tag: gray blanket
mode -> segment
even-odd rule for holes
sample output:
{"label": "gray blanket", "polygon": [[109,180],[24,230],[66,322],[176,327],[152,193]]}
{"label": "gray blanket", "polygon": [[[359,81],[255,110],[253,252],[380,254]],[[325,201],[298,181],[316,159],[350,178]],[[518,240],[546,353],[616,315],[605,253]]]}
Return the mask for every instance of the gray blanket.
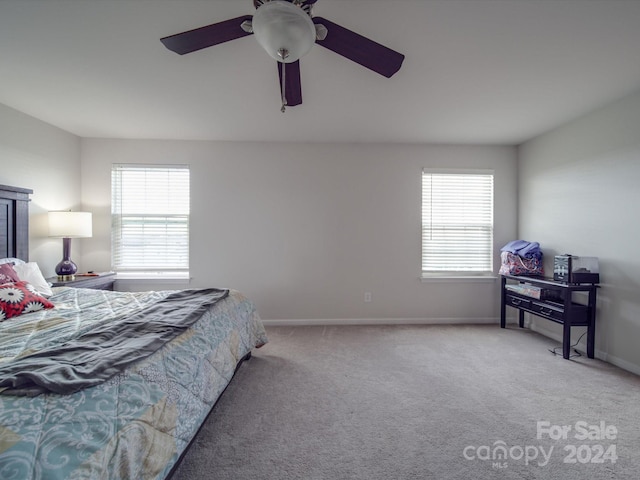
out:
{"label": "gray blanket", "polygon": [[95,328],[64,344],[20,358],[0,367],[0,395],[26,395],[33,396],[48,392],[68,394],[102,383],[132,363],[146,357],[183,332],[198,320],[210,306],[228,296],[229,290],[211,289],[179,290],[140,312]]}

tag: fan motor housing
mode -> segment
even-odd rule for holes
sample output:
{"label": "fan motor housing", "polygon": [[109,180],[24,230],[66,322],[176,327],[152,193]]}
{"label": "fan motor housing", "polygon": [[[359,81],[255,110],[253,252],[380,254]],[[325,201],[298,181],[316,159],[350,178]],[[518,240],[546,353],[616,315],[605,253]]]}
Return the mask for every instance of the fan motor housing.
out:
{"label": "fan motor housing", "polygon": [[306,12],[292,3],[284,0],[274,0],[263,4],[257,9],[252,21],[253,32],[258,42],[271,57],[282,63],[293,63],[309,52],[315,42],[316,32],[314,23]]}

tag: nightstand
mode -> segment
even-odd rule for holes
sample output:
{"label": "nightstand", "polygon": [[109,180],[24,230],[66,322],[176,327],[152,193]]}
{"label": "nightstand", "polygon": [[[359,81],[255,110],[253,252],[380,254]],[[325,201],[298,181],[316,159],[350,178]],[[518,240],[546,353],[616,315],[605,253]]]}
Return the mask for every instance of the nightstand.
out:
{"label": "nightstand", "polygon": [[114,290],[114,286],[116,275],[114,272],[106,272],[104,273],[100,273],[94,276],[80,276],[76,275],[73,280],[59,280],[57,276],[48,278],[46,279],[55,287],[64,286],[78,288],[86,288],[100,290]]}

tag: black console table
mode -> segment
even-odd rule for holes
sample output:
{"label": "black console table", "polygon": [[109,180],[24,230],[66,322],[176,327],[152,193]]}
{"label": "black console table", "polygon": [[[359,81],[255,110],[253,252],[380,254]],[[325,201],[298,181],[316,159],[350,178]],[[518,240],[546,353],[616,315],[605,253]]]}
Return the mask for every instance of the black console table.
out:
{"label": "black console table", "polygon": [[[519,309],[519,326],[524,328],[524,313],[527,312],[563,325],[563,358],[568,359],[570,355],[571,341],[571,327],[578,326],[587,327],[587,354],[588,358],[594,358],[595,325],[596,315],[596,296],[598,285],[594,284],[568,284],[541,277],[530,277],[507,275],[501,275],[501,327],[506,328],[506,306]],[[516,283],[522,285],[529,285],[543,289],[543,294],[540,299],[507,289],[507,285]],[[585,292],[589,295],[586,304],[575,302],[573,298],[573,292]]]}

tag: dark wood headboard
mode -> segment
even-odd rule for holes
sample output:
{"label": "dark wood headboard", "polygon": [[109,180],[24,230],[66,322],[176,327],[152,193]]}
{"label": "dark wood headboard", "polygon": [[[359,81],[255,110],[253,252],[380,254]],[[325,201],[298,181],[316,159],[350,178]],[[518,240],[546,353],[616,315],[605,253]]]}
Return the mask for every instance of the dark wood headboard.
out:
{"label": "dark wood headboard", "polygon": [[29,251],[29,195],[34,192],[29,189],[0,185],[0,258],[13,257],[28,261]]}

